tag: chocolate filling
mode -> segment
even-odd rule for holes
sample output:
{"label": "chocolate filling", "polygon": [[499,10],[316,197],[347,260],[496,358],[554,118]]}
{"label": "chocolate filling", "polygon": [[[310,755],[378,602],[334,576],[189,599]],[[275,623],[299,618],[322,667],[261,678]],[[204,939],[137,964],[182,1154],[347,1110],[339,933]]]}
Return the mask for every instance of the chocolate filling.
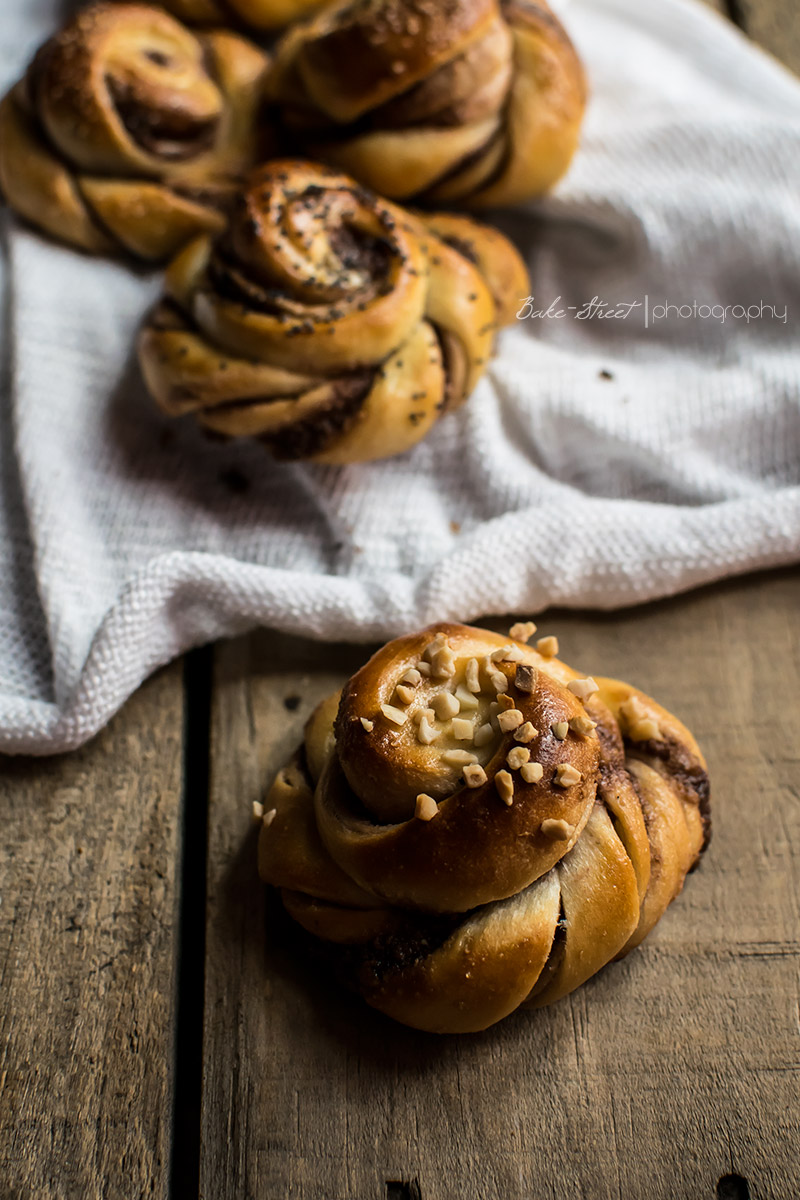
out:
{"label": "chocolate filling", "polygon": [[105,82],[120,119],[133,140],[148,153],[167,161],[182,161],[196,156],[212,146],[218,126],[218,116],[201,120],[180,107],[179,100],[172,106],[150,107],[143,103],[132,87],[110,76],[106,76]]}
{"label": "chocolate filling", "polygon": [[288,461],[306,458],[322,451],[353,424],[373,384],[374,375],[373,371],[361,371],[335,381],[335,395],[326,406],[272,434],[265,435],[260,439],[268,446],[274,457],[282,461]]}

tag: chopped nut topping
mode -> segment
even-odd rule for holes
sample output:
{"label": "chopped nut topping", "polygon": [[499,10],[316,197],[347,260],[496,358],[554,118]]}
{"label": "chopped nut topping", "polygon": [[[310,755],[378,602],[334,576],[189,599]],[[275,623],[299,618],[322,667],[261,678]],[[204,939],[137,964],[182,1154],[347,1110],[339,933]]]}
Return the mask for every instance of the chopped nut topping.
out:
{"label": "chopped nut topping", "polygon": [[463,685],[459,684],[455,693],[456,698],[459,702],[461,712],[472,711],[476,711],[478,707],[478,701],[475,695],[466,689]]}
{"label": "chopped nut topping", "polygon": [[505,770],[500,770],[495,777],[495,785],[500,797],[507,806],[511,805],[513,801],[514,787],[513,779],[510,773]]}
{"label": "chopped nut topping", "polygon": [[444,648],[449,646],[448,640],[444,634],[440,632],[435,635],[431,642],[427,644],[422,653],[423,660],[431,662],[435,654]]}
{"label": "chopped nut topping", "polygon": [[539,639],[536,644],[536,648],[541,655],[546,658],[556,657],[559,652],[559,645],[557,637],[553,636],[548,636]]}
{"label": "chopped nut topping", "polygon": [[638,696],[632,696],[620,706],[620,714],[623,719],[624,731],[633,741],[664,740],[664,736],[661,731],[657,720],[647,712]]}
{"label": "chopped nut topping", "polygon": [[481,786],[487,782],[487,777],[484,768],[478,764],[470,764],[464,766],[462,774],[467,787],[472,788],[476,788]]}
{"label": "chopped nut topping", "polygon": [[536,631],[537,627],[533,621],[526,622],[518,622],[513,625],[509,631],[509,636],[515,640],[523,643],[527,643]]}
{"label": "chopped nut topping", "polygon": [[600,690],[596,682],[591,676],[586,678],[570,680],[567,684],[567,689],[580,699],[585,701]]}
{"label": "chopped nut topping", "polygon": [[508,680],[503,672],[495,670],[490,673],[489,677],[491,685],[496,693],[499,694],[506,692],[508,689]]}
{"label": "chopped nut topping", "polygon": [[543,775],[543,765],[537,762],[528,762],[521,767],[521,776],[526,783],[534,783],[540,781]]}
{"label": "chopped nut topping", "polygon": [[420,671],[413,667],[408,669],[402,677],[401,682],[410,687],[416,687],[420,684],[422,676],[421,677]]}
{"label": "chopped nut topping", "polygon": [[557,841],[568,841],[575,828],[562,819],[545,819],[541,825],[541,832],[547,837]]}
{"label": "chopped nut topping", "polygon": [[530,759],[530,750],[521,746],[515,746],[509,752],[506,760],[509,767],[513,770],[518,770]]}
{"label": "chopped nut topping", "polygon": [[411,717],[412,723],[419,724],[423,717],[427,719],[430,724],[435,720],[435,714],[433,708],[419,708],[412,713]]}
{"label": "chopped nut topping", "polygon": [[479,673],[479,665],[477,659],[472,658],[467,661],[465,672],[465,679],[466,689],[472,693],[477,693],[481,691],[481,687]]}
{"label": "chopped nut topping", "polygon": [[504,732],[509,732],[516,729],[524,723],[524,715],[518,709],[512,708],[499,713],[497,718],[500,729]]}
{"label": "chopped nut topping", "polygon": [[584,737],[590,736],[597,724],[584,714],[569,719],[569,727],[576,733]]}
{"label": "chopped nut topping", "polygon": [[429,745],[441,736],[441,730],[434,729],[429,722],[427,715],[423,715],[418,725],[417,736],[419,742],[425,745]]}
{"label": "chopped nut topping", "polygon": [[453,651],[448,646],[444,646],[443,648],[435,652],[431,660],[431,672],[434,677],[441,678],[447,678],[452,677],[455,673],[455,657]]}
{"label": "chopped nut topping", "polygon": [[458,740],[472,741],[474,734],[474,726],[473,721],[465,718],[455,717],[452,722],[453,736]]}
{"label": "chopped nut topping", "polygon": [[445,720],[456,715],[460,709],[460,704],[454,695],[448,691],[441,691],[432,697],[431,701],[431,705],[440,720]]}
{"label": "chopped nut topping", "polygon": [[527,721],[515,731],[514,736],[515,741],[522,743],[527,743],[531,741],[537,736],[539,731],[533,726],[531,722]]}
{"label": "chopped nut topping", "polygon": [[450,749],[443,752],[441,756],[443,762],[449,766],[461,766],[468,764],[474,763],[478,760],[473,753],[462,749]]}
{"label": "chopped nut topping", "polygon": [[389,704],[384,703],[380,705],[382,714],[391,722],[399,726],[404,725],[407,719],[407,713]]}
{"label": "chopped nut topping", "polygon": [[374,722],[362,716],[359,721],[366,732],[372,732],[374,728]]}
{"label": "chopped nut topping", "polygon": [[522,652],[519,647],[510,644],[493,651],[490,655],[490,659],[492,663],[505,662],[519,662],[522,657]]}
{"label": "chopped nut topping", "polygon": [[514,684],[517,690],[526,693],[534,693],[536,686],[537,674],[535,668],[529,664],[519,664],[516,670]]}
{"label": "chopped nut topping", "polygon": [[494,708],[496,703],[496,712],[498,712],[512,709],[516,707],[515,703],[512,697],[506,693],[505,693],[498,696],[498,700],[492,704],[491,708]]}
{"label": "chopped nut topping", "polygon": [[580,771],[570,764],[562,763],[556,767],[555,776],[555,783],[559,786],[566,788],[573,786],[581,782],[583,776]]}
{"label": "chopped nut topping", "polygon": [[263,818],[263,825],[266,827],[270,827],[274,820],[277,815],[277,810],[274,808],[264,813]]}
{"label": "chopped nut topping", "polygon": [[438,813],[438,805],[434,798],[424,793],[417,795],[416,801],[415,816],[418,820],[426,821],[431,821]]}
{"label": "chopped nut topping", "polygon": [[430,664],[423,661],[418,661],[417,668],[421,676],[429,677],[431,673]]}
{"label": "chopped nut topping", "polygon": [[554,736],[559,740],[564,741],[568,735],[569,729],[568,721],[562,721],[554,722],[551,726],[551,730]]}
{"label": "chopped nut topping", "polygon": [[415,694],[414,689],[411,687],[401,683],[396,686],[395,691],[396,696],[403,704],[409,704],[413,701]]}
{"label": "chopped nut topping", "polygon": [[488,744],[494,738],[494,729],[490,723],[485,723],[476,730],[474,736],[474,743],[476,747],[481,747]]}
{"label": "chopped nut topping", "polygon": [[254,800],[252,804],[252,817],[254,822],[258,822],[262,820],[264,816],[264,807],[262,802]]}

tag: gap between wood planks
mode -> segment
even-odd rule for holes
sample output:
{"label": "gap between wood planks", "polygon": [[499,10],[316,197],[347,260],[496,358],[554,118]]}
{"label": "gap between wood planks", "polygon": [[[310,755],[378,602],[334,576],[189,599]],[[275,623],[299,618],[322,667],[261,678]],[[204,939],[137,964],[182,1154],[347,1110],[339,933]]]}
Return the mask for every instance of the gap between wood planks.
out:
{"label": "gap between wood planks", "polygon": [[214,646],[210,645],[188,653],[184,661],[183,684],[184,701],[183,770],[180,865],[178,875],[179,893],[175,1007],[176,1021],[171,1154],[169,1192],[172,1200],[184,1200],[198,1196],[200,1166],[206,931],[206,909],[211,706],[213,679]]}

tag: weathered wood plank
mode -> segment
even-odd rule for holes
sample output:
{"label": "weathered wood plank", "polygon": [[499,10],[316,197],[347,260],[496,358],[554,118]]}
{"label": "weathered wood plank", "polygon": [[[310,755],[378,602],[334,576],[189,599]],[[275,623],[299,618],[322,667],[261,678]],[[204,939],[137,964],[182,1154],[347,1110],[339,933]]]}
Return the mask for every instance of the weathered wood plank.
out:
{"label": "weathered wood plank", "polygon": [[0,1195],[9,1200],[132,1200],[167,1197],[172,1085],[176,879],[178,857],[182,716],[181,667],[176,665],[152,678],[93,743],[72,755],[47,760],[4,760],[0,765],[0,817],[4,846],[0,874],[0,1041]]}
{"label": "weathered wood plank", "polygon": [[349,673],[366,652],[259,635],[219,648],[212,722],[208,941],[201,1194],[205,1200],[292,1196],[308,1200],[405,1200],[416,1180],[422,1200],[588,1198],[595,1200],[739,1200],[748,1194],[734,1176],[747,1180],[753,1200],[781,1200],[800,1193],[800,1162],[790,1126],[796,1111],[800,832],[797,798],[797,614],[800,609],[800,574],[792,572],[717,586],[691,596],[615,615],[552,614],[539,625],[560,635],[566,659],[588,670],[620,675],[651,691],[694,729],[711,760],[716,831],[709,856],[643,948],[549,1011],[515,1015],[484,1035],[438,1039],[395,1026],[292,960],[290,933],[266,902],[256,876],[251,806],[295,742],[314,702]]}
{"label": "weathered wood plank", "polygon": [[796,0],[728,0],[731,13],[746,33],[796,73],[800,73],[800,13]]}

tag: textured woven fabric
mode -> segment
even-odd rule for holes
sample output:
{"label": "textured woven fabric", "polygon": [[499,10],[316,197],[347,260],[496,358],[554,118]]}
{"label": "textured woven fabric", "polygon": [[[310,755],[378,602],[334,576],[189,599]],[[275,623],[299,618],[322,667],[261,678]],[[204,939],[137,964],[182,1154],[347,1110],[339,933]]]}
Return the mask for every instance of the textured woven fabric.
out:
{"label": "textured woven fabric", "polygon": [[[468,619],[487,612],[534,612],[551,603],[608,608],[666,595],[731,573],[793,561],[800,545],[800,202],[800,85],[714,15],[683,0],[572,0],[563,13],[588,65],[593,95],[581,153],[565,183],[546,201],[497,218],[529,258],[535,299],[523,309],[551,312],[521,320],[501,337],[497,358],[465,409],[441,421],[425,444],[396,461],[340,469],[276,464],[255,444],[210,444],[189,424],[168,425],[145,395],[132,353],[136,325],[159,290],[159,276],[84,257],[41,239],[3,213],[3,404],[0,416],[0,749],[46,753],[75,746],[96,732],[149,672],[190,646],[260,624],[323,638],[374,639],[444,617]],[[5,0],[0,28],[0,76],[8,84],[63,10],[58,0]],[[661,316],[665,303],[703,308]]]}

